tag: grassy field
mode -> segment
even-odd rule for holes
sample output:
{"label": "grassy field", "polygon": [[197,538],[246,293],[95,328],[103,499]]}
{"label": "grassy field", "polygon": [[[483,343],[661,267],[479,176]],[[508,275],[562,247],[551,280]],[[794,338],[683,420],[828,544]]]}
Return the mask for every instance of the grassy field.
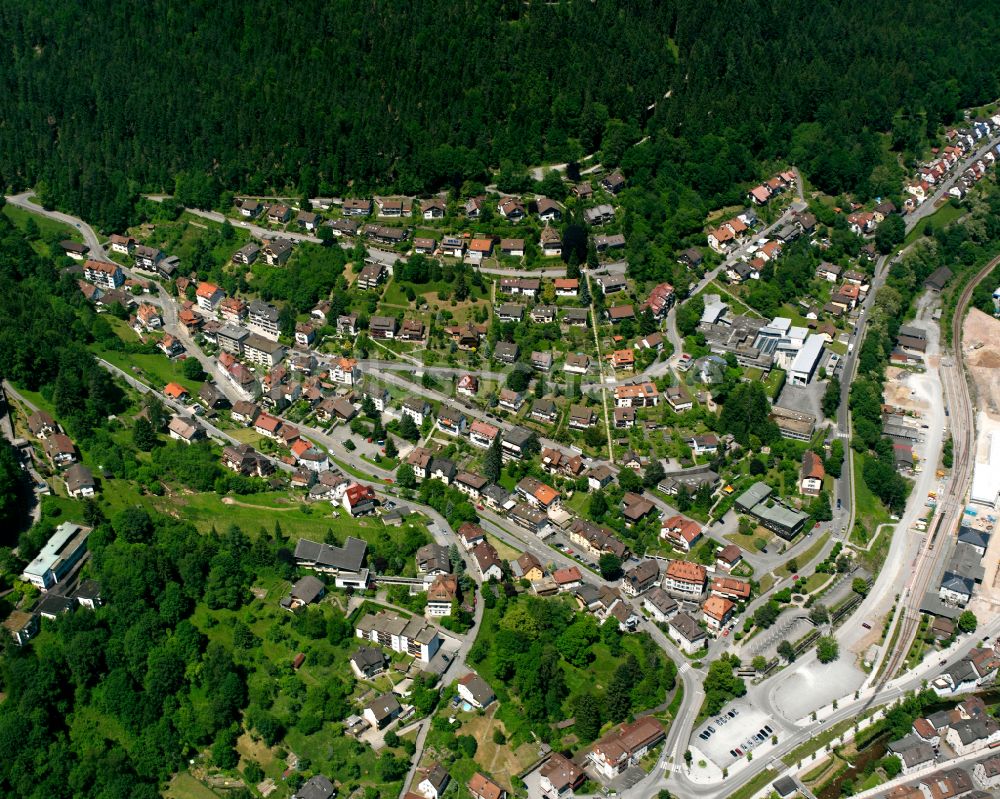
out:
{"label": "grassy field", "polygon": [[[818,555],[829,537],[829,532],[822,535],[802,554],[795,558],[799,570],[803,569],[810,561]],[[775,571],[779,576],[787,576],[792,573],[788,570],[787,565],[784,564]]]}
{"label": "grassy field", "polygon": [[427,536],[426,527],[422,521],[412,520],[399,527],[387,527],[375,517],[354,519],[327,503],[297,503],[291,496],[283,502],[280,494],[273,493],[232,498],[224,498],[212,493],[179,494],[167,500],[162,498],[150,498],[151,503],[163,512],[178,514],[205,533],[214,528],[221,530],[234,523],[250,535],[262,528],[271,530],[277,522],[284,533],[294,539],[305,537],[322,540],[327,530],[332,529],[338,538],[351,535],[372,543],[386,540],[399,541],[413,529]]}
{"label": "grassy field", "polygon": [[56,242],[53,246],[53,254],[62,254],[58,242],[66,239],[79,242],[83,242],[83,234],[71,225],[67,225],[39,214],[35,214],[7,203],[3,208],[3,213],[19,230],[23,230],[27,227],[29,218],[34,220],[43,241],[33,243],[45,246],[44,240],[51,240]]}
{"label": "grassy field", "polygon": [[205,785],[188,772],[183,772],[174,775],[163,794],[166,799],[218,799],[220,795]]}
{"label": "grassy field", "polygon": [[[856,520],[861,524],[870,538],[879,525],[890,521],[889,514],[878,498],[872,493],[863,480],[864,454],[855,453],[853,457]],[[865,545],[866,541],[860,543]]]}
{"label": "grassy field", "polygon": [[152,384],[154,388],[161,389],[169,382],[175,382],[185,387],[192,395],[196,395],[201,385],[200,381],[191,381],[183,376],[180,361],[172,361],[161,354],[144,354],[124,353],[92,347],[96,355],[123,370],[144,379]]}
{"label": "grassy field", "polygon": [[932,224],[935,228],[941,228],[961,217],[966,213],[966,209],[953,207],[950,202],[946,202],[936,211],[920,220],[917,224],[906,236],[904,240],[904,246],[908,246],[922,236],[928,224]]}

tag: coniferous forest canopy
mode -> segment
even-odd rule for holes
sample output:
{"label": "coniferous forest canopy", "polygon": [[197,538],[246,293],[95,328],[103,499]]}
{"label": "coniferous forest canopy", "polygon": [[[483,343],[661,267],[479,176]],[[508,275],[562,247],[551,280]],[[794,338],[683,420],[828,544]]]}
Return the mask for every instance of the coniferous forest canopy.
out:
{"label": "coniferous forest canopy", "polygon": [[[125,5],[104,0],[14,0],[0,6],[0,177],[11,188],[38,184],[43,199],[72,209],[110,229],[125,225],[138,192],[173,190],[178,176],[186,198],[210,204],[221,191],[325,193],[385,189],[416,193],[487,178],[489,169],[577,159],[597,151],[606,165],[622,164],[674,216],[696,216],[753,177],[756,165],[775,157],[790,158],[827,192],[879,193],[888,182],[881,133],[891,133],[895,148],[916,150],[925,134],[963,107],[996,98],[999,68],[992,49],[1000,22],[987,0],[959,4],[930,0],[881,4],[804,0],[524,3],[519,0],[428,0],[415,5],[309,1],[287,4],[237,0],[159,1]],[[648,133],[648,143],[628,149]]]}

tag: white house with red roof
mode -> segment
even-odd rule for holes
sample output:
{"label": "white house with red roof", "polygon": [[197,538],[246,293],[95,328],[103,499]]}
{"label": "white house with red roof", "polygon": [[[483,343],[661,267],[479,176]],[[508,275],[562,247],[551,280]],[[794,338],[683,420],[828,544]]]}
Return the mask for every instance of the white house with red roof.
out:
{"label": "white house with red roof", "polygon": [[376,497],[374,489],[370,486],[354,483],[348,487],[343,496],[342,503],[345,510],[355,517],[361,515],[374,511],[376,503]]}

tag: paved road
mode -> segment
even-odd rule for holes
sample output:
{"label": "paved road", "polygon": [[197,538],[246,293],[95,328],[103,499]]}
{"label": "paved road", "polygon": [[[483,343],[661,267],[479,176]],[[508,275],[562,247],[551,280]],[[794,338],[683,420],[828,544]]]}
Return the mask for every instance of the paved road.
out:
{"label": "paved road", "polygon": [[31,190],[15,195],[10,195],[5,198],[8,203],[23,209],[61,222],[80,231],[89,247],[89,258],[100,261],[111,261],[101,243],[101,239],[91,226],[76,217],[56,211],[48,210],[32,200],[34,194]]}

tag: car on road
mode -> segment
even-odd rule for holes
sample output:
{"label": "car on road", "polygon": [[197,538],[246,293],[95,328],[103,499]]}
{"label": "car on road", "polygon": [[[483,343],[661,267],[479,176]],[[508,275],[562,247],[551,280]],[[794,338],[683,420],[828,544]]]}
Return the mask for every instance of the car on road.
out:
{"label": "car on road", "polygon": [[728,628],[723,631],[723,637],[728,637],[730,631]]}
{"label": "car on road", "polygon": [[574,550],[570,549],[567,549],[565,550],[568,555],[574,555]]}
{"label": "car on road", "polygon": [[710,734],[706,731],[701,732],[698,737],[703,740],[707,740],[710,736]]}
{"label": "car on road", "polygon": [[738,714],[738,710],[734,709],[729,710],[727,715],[731,718],[735,718]]}
{"label": "car on road", "polygon": [[772,734],[773,732],[772,728],[769,725],[765,724],[763,728],[768,734]]}
{"label": "car on road", "polygon": [[871,630],[872,628],[871,624],[867,622],[862,622],[862,627],[866,629]]}
{"label": "car on road", "polygon": [[478,511],[482,511],[484,510],[484,506],[480,504],[479,504],[475,506]]}

